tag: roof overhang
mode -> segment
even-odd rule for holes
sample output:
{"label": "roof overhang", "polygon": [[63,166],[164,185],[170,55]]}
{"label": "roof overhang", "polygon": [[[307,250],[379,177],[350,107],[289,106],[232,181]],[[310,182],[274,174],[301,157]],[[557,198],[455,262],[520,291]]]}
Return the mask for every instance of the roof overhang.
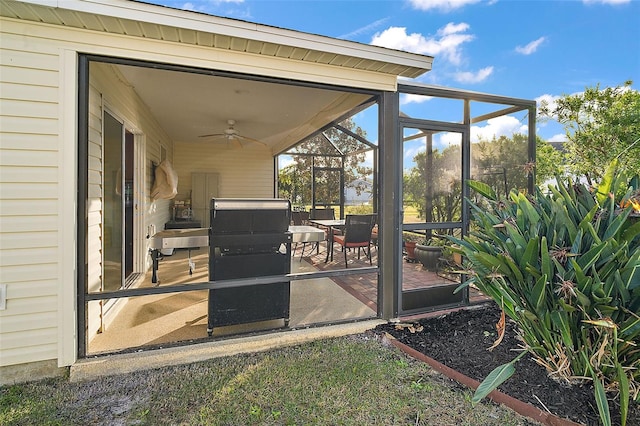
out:
{"label": "roof overhang", "polygon": [[2,16],[111,33],[229,50],[307,62],[357,69],[409,78],[415,78],[431,70],[433,57],[317,35],[244,21],[128,0],[19,0],[15,1],[4,1],[0,12]]}

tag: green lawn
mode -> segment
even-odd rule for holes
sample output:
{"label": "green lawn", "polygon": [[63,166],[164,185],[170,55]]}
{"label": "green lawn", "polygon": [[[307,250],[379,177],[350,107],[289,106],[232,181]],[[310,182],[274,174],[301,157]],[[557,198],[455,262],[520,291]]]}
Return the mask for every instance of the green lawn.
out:
{"label": "green lawn", "polygon": [[394,348],[383,344],[371,334],[325,340],[268,352],[214,359],[206,362],[110,377],[79,383],[71,383],[62,378],[0,388],[0,425],[58,424],[63,425],[117,424],[165,425],[308,425],[523,425],[532,424],[513,412],[489,402],[484,402],[473,408],[470,402],[472,391],[455,384],[431,370],[426,364],[413,360]]}

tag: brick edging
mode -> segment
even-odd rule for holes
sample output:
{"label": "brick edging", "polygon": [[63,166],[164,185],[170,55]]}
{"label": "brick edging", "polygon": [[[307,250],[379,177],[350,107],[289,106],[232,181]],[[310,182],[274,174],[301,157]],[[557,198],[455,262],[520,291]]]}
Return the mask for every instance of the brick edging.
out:
{"label": "brick edging", "polygon": [[[519,400],[503,393],[495,389],[487,396],[498,404],[503,404],[521,415],[528,417],[546,426],[583,426],[570,420],[561,418],[553,414],[544,411],[532,405]],[[385,333],[383,337],[400,350],[412,357],[428,364],[435,370],[456,381],[474,390],[480,385],[480,382],[465,375],[400,342],[390,335]]]}

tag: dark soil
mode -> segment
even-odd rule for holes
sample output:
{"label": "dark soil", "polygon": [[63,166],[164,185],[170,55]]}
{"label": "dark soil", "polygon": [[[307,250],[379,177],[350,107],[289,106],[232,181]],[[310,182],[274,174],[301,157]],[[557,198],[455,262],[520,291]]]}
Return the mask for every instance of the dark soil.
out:
{"label": "dark soil", "polygon": [[[393,324],[385,324],[376,329],[380,332],[387,332],[400,342],[480,382],[496,367],[514,359],[520,346],[515,323],[507,318],[507,331],[501,344],[491,352],[487,350],[497,338],[495,325],[500,317],[500,311],[494,303],[486,307],[467,309],[432,318],[415,321],[424,327],[422,331],[413,333],[406,327],[397,327]],[[551,379],[544,368],[533,361],[534,360],[526,354],[516,365],[516,373],[498,388],[506,394],[563,418],[589,426],[601,424],[596,406],[593,389],[590,384],[572,386],[561,384]],[[631,401],[627,425],[640,425],[640,406]],[[612,424],[620,425],[619,405],[610,402]]]}

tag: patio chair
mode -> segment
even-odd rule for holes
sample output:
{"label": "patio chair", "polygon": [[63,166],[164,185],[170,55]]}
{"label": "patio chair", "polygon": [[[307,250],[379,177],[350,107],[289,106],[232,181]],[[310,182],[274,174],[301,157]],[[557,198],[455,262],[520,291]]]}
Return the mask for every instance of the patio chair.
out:
{"label": "patio chair", "polygon": [[347,255],[348,248],[358,249],[358,259],[360,259],[360,251],[363,247],[367,256],[372,265],[371,246],[371,239],[372,231],[376,221],[376,214],[367,214],[365,215],[347,215],[345,219],[345,223],[343,235],[334,235],[333,240],[341,245],[344,253],[345,267],[348,268]]}
{"label": "patio chair", "polygon": [[334,208],[323,208],[319,209],[315,208],[312,208],[309,213],[310,217],[310,219],[325,220],[334,220],[335,218]]}
{"label": "patio chair", "polygon": [[[313,220],[313,219],[320,220],[335,220],[335,213],[333,208],[311,208],[309,214],[309,218]],[[329,227],[319,225],[315,225],[317,226],[325,231],[326,237],[325,235],[325,240],[326,240],[330,230]],[[334,228],[333,230],[334,234],[341,234],[341,232]]]}

